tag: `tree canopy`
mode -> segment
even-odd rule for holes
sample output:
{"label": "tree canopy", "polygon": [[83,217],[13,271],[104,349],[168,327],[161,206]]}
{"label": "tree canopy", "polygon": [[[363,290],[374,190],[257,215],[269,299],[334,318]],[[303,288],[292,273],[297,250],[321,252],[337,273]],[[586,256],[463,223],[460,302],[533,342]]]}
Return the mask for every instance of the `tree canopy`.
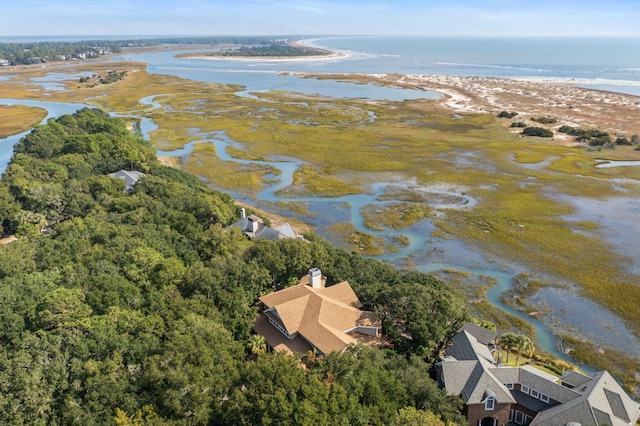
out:
{"label": "tree canopy", "polygon": [[[312,235],[308,240],[250,241],[234,229],[224,229],[240,215],[231,196],[212,190],[192,175],[159,164],[149,143],[126,129],[123,123],[99,110],[85,109],[38,126],[17,144],[11,162],[0,181],[0,215],[4,234],[17,233],[20,239],[0,248],[0,423],[9,425],[108,424],[390,424],[415,418],[463,424],[459,399],[447,397],[430,377],[428,363],[466,318],[464,306],[449,286],[427,274],[401,272],[388,265],[334,247]],[[397,343],[395,352],[357,346],[342,354],[332,353],[300,369],[298,358],[266,353],[262,341],[250,337],[258,296],[291,284],[311,267],[321,267],[330,284],[348,279],[364,304],[382,315],[388,333]],[[107,175],[120,169],[137,170],[145,174],[129,192],[122,181]]]}

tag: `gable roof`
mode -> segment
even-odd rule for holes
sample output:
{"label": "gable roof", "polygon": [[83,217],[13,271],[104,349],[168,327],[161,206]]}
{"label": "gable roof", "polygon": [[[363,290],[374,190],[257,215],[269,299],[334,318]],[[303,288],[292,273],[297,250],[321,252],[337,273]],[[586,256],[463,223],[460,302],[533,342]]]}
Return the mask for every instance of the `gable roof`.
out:
{"label": "gable roof", "polygon": [[482,358],[491,363],[495,363],[494,357],[488,347],[482,344],[464,328],[451,339],[451,346],[446,351],[447,356],[452,357],[458,360],[477,360]]}
{"label": "gable roof", "polygon": [[484,402],[487,394],[491,394],[497,401],[502,403],[509,402],[514,403],[515,399],[500,379],[493,373],[495,361],[487,346],[482,344],[463,327],[452,339],[452,346],[448,348],[446,352],[447,356],[441,364],[445,387],[448,394],[453,395],[460,395],[464,400],[466,404],[475,404]]}
{"label": "gable roof", "polygon": [[462,327],[458,330],[458,333],[463,330],[466,331],[474,337],[480,343],[486,346],[494,342],[498,337],[498,333],[494,332],[490,330],[470,322],[468,322]]}
{"label": "gable roof", "polygon": [[251,216],[244,217],[229,226],[238,228],[247,236],[252,239],[260,239],[275,240],[287,238],[291,238],[289,236],[273,228],[266,226],[261,218],[255,215],[249,215]]}
{"label": "gable roof", "polygon": [[536,416],[531,424],[533,426],[549,426],[571,422],[576,422],[586,425],[601,425],[624,426],[635,423],[640,415],[640,405],[632,400],[607,371],[600,371],[587,381],[579,378],[580,386],[572,390],[577,394],[575,398],[564,403],[541,412]]}
{"label": "gable roof", "polygon": [[111,177],[121,179],[125,181],[126,187],[126,191],[130,191],[138,180],[146,175],[144,173],[136,171],[119,170],[119,171],[113,173],[107,174]]}
{"label": "gable roof", "polygon": [[[531,366],[515,367],[501,367],[494,364],[492,358],[487,359],[488,348],[482,344],[463,327],[452,340],[453,346],[447,349],[446,356],[439,365],[441,369],[442,381],[448,394],[461,396],[467,405],[481,403],[489,395],[493,394],[498,402],[506,402],[517,403],[538,412],[530,426],[552,426],[565,425],[573,422],[585,425],[598,425],[626,426],[635,423],[640,415],[640,405],[631,399],[607,371],[601,371],[590,377],[574,372],[567,372],[560,378],[539,370]],[[518,383],[547,396],[560,404],[550,406],[519,391],[509,392],[504,383]]]}
{"label": "gable roof", "polygon": [[264,312],[270,319],[283,327],[290,336],[300,335],[322,353],[326,354],[335,351],[342,351],[348,344],[356,343],[357,339],[349,334],[355,328],[359,326],[379,328],[381,323],[372,312],[359,310],[361,303],[346,280],[333,286],[314,288],[308,284],[308,275],[302,278],[300,284],[261,297],[260,300],[265,306]]}

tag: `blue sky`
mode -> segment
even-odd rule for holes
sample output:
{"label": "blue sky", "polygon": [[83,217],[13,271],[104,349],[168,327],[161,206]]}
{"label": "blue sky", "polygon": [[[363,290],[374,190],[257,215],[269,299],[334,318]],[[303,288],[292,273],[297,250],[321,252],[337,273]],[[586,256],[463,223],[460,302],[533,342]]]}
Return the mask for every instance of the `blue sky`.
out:
{"label": "blue sky", "polygon": [[640,0],[443,0],[437,1],[425,0],[211,0],[0,0],[0,36],[43,35],[184,35],[369,34],[392,35],[548,35],[640,36]]}

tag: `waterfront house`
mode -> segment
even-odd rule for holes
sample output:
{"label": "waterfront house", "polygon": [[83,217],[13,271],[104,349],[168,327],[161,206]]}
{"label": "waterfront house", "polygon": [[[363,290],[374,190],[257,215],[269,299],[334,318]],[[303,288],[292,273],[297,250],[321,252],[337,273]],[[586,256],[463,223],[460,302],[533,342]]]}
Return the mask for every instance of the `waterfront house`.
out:
{"label": "waterfront house", "polygon": [[309,351],[315,351],[320,355],[336,351],[340,352],[350,345],[361,343],[377,345],[383,343],[380,338],[381,322],[372,312],[360,310],[361,303],[347,281],[327,287],[326,282],[319,268],[309,269],[309,274],[302,277],[299,284],[271,293],[260,298],[261,312],[253,327],[254,332],[263,336],[271,350],[305,354]]}
{"label": "waterfront house", "polygon": [[241,208],[241,213],[240,220],[228,226],[231,228],[239,228],[244,235],[251,239],[259,239],[276,240],[295,237],[295,235],[291,235],[290,227],[287,224],[287,229],[283,230],[275,229],[265,225],[263,220],[259,217],[255,215],[246,216],[245,208]]}
{"label": "waterfront house", "polygon": [[556,426],[602,425],[623,426],[635,424],[640,414],[640,405],[632,400],[608,372],[601,371],[589,376],[569,370],[560,378],[531,366],[515,367],[500,366],[496,362],[488,346],[480,342],[471,329],[467,327],[460,330],[454,337],[442,360],[436,366],[437,378],[448,394],[460,396],[464,401],[469,426],[502,426],[511,425]]}

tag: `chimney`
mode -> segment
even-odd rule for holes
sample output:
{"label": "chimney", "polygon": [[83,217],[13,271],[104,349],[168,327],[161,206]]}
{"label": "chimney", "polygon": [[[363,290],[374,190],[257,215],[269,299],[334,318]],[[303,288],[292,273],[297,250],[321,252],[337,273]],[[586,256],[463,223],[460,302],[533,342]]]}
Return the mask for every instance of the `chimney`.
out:
{"label": "chimney", "polygon": [[240,219],[245,219],[246,217],[246,213],[245,208],[241,208],[240,211]]}
{"label": "chimney", "polygon": [[320,269],[316,267],[316,268],[309,269],[309,285],[314,288],[322,288],[322,274]]}
{"label": "chimney", "polygon": [[250,232],[252,232],[254,233],[258,231],[258,227],[259,223],[258,219],[253,216],[249,218],[249,226]]}

